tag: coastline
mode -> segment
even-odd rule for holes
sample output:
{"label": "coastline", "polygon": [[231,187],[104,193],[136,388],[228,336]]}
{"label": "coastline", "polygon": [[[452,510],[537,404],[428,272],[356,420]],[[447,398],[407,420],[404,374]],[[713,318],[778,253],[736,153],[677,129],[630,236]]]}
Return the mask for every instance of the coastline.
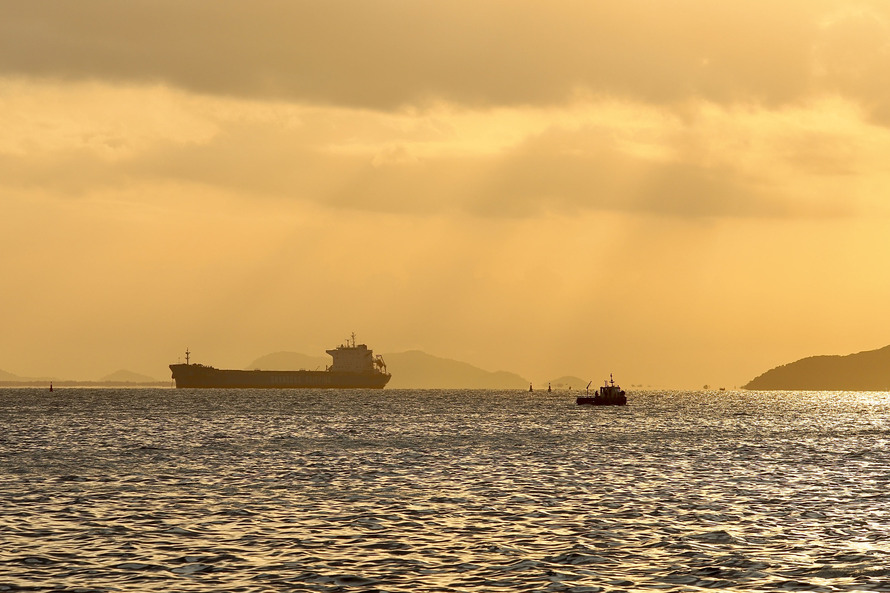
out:
{"label": "coastline", "polygon": [[116,381],[88,381],[66,380],[23,380],[21,381],[0,381],[0,388],[33,387],[49,388],[51,383],[54,388],[63,387],[140,387],[163,388],[173,388],[172,381],[152,381],[138,382]]}

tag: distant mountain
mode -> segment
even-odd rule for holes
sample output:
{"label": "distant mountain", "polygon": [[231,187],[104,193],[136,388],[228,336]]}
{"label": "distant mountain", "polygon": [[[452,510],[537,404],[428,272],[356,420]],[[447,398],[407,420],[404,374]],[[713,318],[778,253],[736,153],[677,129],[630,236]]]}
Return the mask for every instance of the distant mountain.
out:
{"label": "distant mountain", "polygon": [[771,369],[742,387],[751,390],[763,390],[866,391],[890,391],[890,345],[880,349],[842,356],[813,356]]}
{"label": "distant mountain", "polygon": [[384,354],[388,370],[393,376],[387,388],[400,389],[424,388],[431,389],[527,389],[529,382],[520,376],[506,371],[489,372],[467,363],[434,356],[415,350],[401,353]]}
{"label": "distant mountain", "polygon": [[20,381],[25,379],[18,376],[0,369],[0,381]]}
{"label": "distant mountain", "polygon": [[103,377],[98,381],[105,382],[145,383],[155,383],[160,381],[158,379],[126,370],[121,369]]}
{"label": "distant mountain", "polygon": [[293,352],[282,351],[266,355],[258,358],[245,368],[248,370],[324,370],[330,365],[332,361],[330,357],[315,357]]}
{"label": "distant mountain", "polygon": [[[466,363],[434,356],[418,351],[384,354],[383,356],[392,378],[386,388],[401,389],[444,389],[448,388],[485,389],[500,389],[527,388],[529,382],[516,374],[502,371],[490,372]],[[330,357],[315,357],[293,352],[277,352],[259,358],[246,367],[250,369],[273,370],[323,370],[332,363]]]}
{"label": "distant mountain", "polygon": [[[589,380],[585,380],[575,376],[562,376],[549,382],[553,389],[584,389],[590,381]],[[592,387],[597,387],[595,383]]]}

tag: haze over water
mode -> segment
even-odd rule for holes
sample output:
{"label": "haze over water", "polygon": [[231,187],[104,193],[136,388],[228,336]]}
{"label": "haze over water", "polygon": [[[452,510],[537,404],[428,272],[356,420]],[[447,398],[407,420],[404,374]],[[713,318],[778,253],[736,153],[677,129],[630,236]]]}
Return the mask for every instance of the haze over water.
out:
{"label": "haze over water", "polygon": [[0,316],[0,376],[95,380],[122,369],[159,379],[188,346],[197,361],[232,369],[279,350],[319,356],[355,331],[377,354],[419,351],[538,381],[569,375],[595,379],[608,372],[652,388],[739,387],[770,368],[813,355],[843,355],[887,346],[890,293],[890,207],[890,3],[886,0],[702,0],[591,2],[572,0],[325,0],[253,0],[249,2],[190,0],[76,1],[5,0],[0,3]]}
{"label": "haze over water", "polygon": [[890,395],[883,393],[630,392],[627,408],[577,407],[574,392],[538,393],[483,391],[270,391],[85,389],[48,391],[0,390],[0,590],[141,591],[534,591],[741,590],[890,591],[889,511]]}

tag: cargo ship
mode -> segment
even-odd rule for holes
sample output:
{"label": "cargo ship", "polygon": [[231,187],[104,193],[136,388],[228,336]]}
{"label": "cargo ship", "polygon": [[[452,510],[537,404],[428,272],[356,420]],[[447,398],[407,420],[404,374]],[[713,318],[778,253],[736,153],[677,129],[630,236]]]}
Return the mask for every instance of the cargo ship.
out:
{"label": "cargo ship", "polygon": [[334,361],[324,370],[237,370],[219,369],[201,364],[190,363],[190,352],[186,350],[186,364],[169,364],[177,388],[270,388],[285,389],[296,388],[337,389],[350,388],[383,389],[391,378],[381,355],[374,356],[372,351],[364,344],[356,345],[354,333],[351,341],[327,351]]}

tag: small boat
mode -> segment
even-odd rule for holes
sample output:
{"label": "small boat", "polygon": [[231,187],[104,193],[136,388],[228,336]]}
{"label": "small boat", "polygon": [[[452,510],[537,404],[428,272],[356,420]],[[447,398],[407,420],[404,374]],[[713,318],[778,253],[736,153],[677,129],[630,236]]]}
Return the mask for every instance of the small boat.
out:
{"label": "small boat", "polygon": [[[610,380],[597,390],[594,396],[587,395],[585,396],[580,396],[576,398],[576,404],[581,405],[626,405],[627,401],[625,391],[621,390],[620,386],[615,384],[614,380],[610,373]],[[588,384],[588,395],[589,389],[590,384]]]}

